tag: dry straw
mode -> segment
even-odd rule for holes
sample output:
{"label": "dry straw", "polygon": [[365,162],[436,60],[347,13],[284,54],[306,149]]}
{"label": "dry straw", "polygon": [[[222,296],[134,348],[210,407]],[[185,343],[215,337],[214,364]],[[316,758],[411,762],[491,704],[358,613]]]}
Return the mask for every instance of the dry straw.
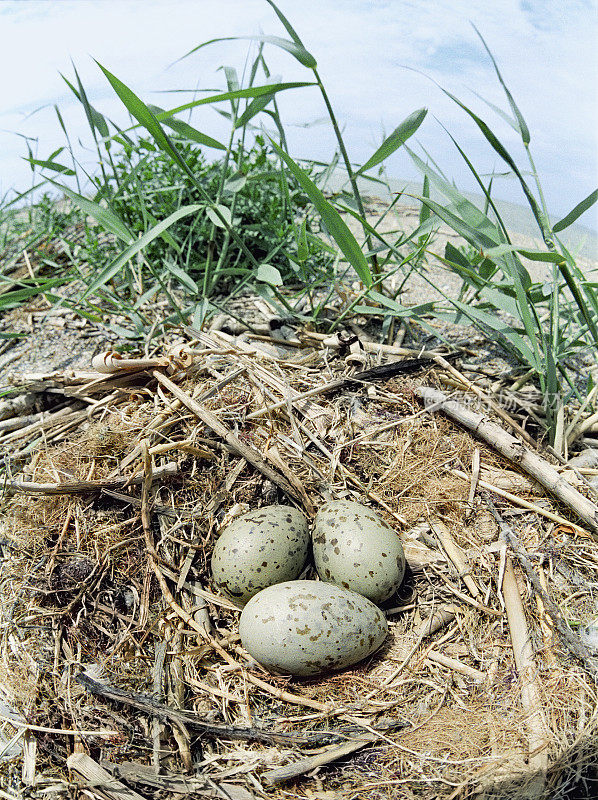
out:
{"label": "dry straw", "polygon": [[[178,793],[208,791],[220,797],[424,798],[491,797],[563,797],[596,762],[597,661],[575,632],[594,612],[598,547],[591,522],[592,501],[558,482],[559,503],[517,471],[533,459],[536,480],[553,473],[548,459],[525,441],[516,465],[499,443],[509,419],[486,423],[496,436],[478,436],[444,417],[445,398],[435,389],[444,375],[485,396],[480,376],[466,377],[437,354],[426,353],[408,374],[373,369],[360,378],[315,337],[292,345],[213,333],[203,334],[150,363],[103,358],[112,371],[23,378],[20,389],[47,387],[68,400],[65,414],[47,413],[32,426],[0,430],[0,442],[12,456],[12,477],[6,481],[2,520],[5,561],[1,603],[2,734],[6,756],[2,762],[6,799],[46,790],[67,798],[76,779],[88,797],[138,797],[157,790]],[[266,674],[240,647],[235,606],[212,591],[209,556],[225,516],[272,502],[294,502],[311,515],[328,497],[356,499],[371,506],[401,532],[410,569],[404,586],[389,608],[390,636],[380,652],[352,669],[307,681]],[[430,397],[435,405],[423,410],[417,396]],[[460,393],[448,409],[455,416]]]}

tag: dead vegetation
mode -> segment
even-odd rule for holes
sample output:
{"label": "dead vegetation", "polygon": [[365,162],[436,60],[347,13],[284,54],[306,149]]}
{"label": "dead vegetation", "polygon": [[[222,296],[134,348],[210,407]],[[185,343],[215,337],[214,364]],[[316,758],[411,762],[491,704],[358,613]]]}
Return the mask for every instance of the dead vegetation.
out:
{"label": "dead vegetation", "polygon": [[[477,399],[505,433],[520,430],[525,416],[496,415],[481,373],[467,377],[438,354],[424,353],[406,369],[399,357],[416,355],[400,348],[355,359],[310,333],[282,344],[263,336],[189,332],[185,341],[141,365],[106,356],[101,372],[21,376],[18,389],[45,398],[45,409],[25,426],[0,432],[7,470],[1,521],[4,559],[1,602],[0,703],[3,799],[23,796],[164,797],[191,794],[241,799],[257,797],[343,799],[496,797],[531,798],[591,797],[597,757],[598,661],[576,632],[596,615],[597,530],[578,513],[596,508],[583,478],[557,501],[520,470],[531,457],[537,474],[563,469],[540,450],[532,456],[520,442],[518,459],[499,455],[491,435],[484,441],[445,416],[446,399]],[[311,516],[325,498],[354,498],[371,505],[402,534],[410,570],[399,595],[386,605],[391,634],[379,652],[354,668],[308,680],[266,674],[240,647],[235,605],[212,591],[208,559],[223,521],[245,509],[275,502],[294,502]],[[435,402],[422,407],[423,386],[435,391]]]}

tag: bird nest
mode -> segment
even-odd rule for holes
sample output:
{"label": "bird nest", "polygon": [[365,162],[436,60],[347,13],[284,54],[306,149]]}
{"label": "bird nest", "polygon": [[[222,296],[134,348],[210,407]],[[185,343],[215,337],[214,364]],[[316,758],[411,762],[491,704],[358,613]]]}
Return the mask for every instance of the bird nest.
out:
{"label": "bird nest", "polygon": [[[575,489],[534,445],[522,424],[494,403],[480,375],[468,377],[439,352],[413,354],[400,348],[345,348],[343,341],[307,333],[285,344],[262,337],[189,331],[185,341],[162,356],[137,361],[108,354],[94,360],[95,372],[22,376],[17,388],[46,406],[32,421],[0,430],[7,471],[1,521],[3,554],[0,672],[3,799],[22,796],[161,797],[190,793],[243,800],[256,797],[337,799],[499,797],[591,797],[597,757],[597,660],[581,632],[596,613],[597,510],[583,481]],[[235,515],[270,503],[294,504],[312,517],[326,499],[351,499],[370,506],[401,534],[408,570],[400,592],[383,606],[391,629],[382,648],[352,668],[307,679],[269,674],[243,650],[238,635],[238,608],[211,585],[210,554],[219,532]],[[309,564],[304,577],[317,577]]]}

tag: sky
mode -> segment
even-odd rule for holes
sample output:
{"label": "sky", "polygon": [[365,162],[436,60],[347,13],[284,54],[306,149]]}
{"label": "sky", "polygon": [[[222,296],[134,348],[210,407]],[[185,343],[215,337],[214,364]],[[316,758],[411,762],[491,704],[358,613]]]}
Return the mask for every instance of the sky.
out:
{"label": "sky", "polygon": [[[318,69],[342,127],[351,160],[362,164],[401,121],[419,107],[428,107],[428,116],[412,141],[421,156],[425,151],[462,190],[473,190],[476,186],[446,130],[458,141],[480,173],[504,172],[504,165],[465,113],[444,94],[435,81],[483,117],[523,168],[529,169],[526,154],[515,132],[479,97],[506,110],[507,101],[472,23],[481,31],[531,131],[531,149],[551,213],[558,219],[595,189],[598,182],[598,35],[598,3],[594,0],[336,0],[279,0],[279,5],[318,62]],[[226,85],[221,65],[233,65],[242,74],[248,56],[255,54],[255,43],[248,39],[213,44],[174,64],[181,56],[202,42],[218,37],[252,36],[262,33],[288,37],[270,5],[261,0],[0,0],[0,74],[4,75],[0,92],[0,193],[25,190],[32,183],[24,137],[28,137],[37,157],[46,158],[66,141],[53,105],[57,105],[82,164],[93,168],[89,132],[83,111],[59,73],[73,80],[75,64],[92,105],[120,124],[127,125],[127,115],[94,60],[101,63],[147,102],[167,108],[192,98],[190,94],[163,94],[166,89],[221,89]],[[331,127],[321,122],[326,113],[319,91],[313,87],[286,92],[279,100],[293,157],[330,161],[336,145]],[[265,53],[272,75],[288,81],[309,80],[313,76],[288,53],[268,44]],[[218,139],[227,136],[226,122],[213,108],[204,107],[191,118],[193,126]],[[390,177],[415,179],[420,176],[407,154],[399,150],[386,162]],[[493,191],[497,197],[524,204],[523,194],[513,179],[496,179]],[[579,220],[588,227],[598,229],[598,215],[594,208]]]}

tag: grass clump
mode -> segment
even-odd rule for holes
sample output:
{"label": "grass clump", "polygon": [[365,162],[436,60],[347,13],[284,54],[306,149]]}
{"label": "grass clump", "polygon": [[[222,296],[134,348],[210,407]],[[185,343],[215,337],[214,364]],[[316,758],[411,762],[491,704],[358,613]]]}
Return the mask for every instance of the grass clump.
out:
{"label": "grass clump", "polygon": [[[89,222],[86,251],[91,269],[81,276],[87,285],[78,303],[83,307],[95,296],[94,314],[104,302],[130,315],[140,336],[146,326],[140,308],[161,292],[173,310],[167,320],[190,321],[199,327],[214,309],[209,298],[231,295],[248,285],[300,318],[296,309],[308,307],[302,319],[319,320],[324,306],[337,294],[338,321],[355,312],[382,319],[382,330],[389,330],[393,319],[425,321],[430,316],[477,327],[511,353],[540,385],[550,439],[560,450],[566,438],[564,408],[569,399],[584,403],[572,371],[571,358],[598,347],[598,300],[595,285],[583,272],[558,236],[597,200],[595,191],[557,223],[552,225],[530,147],[531,133],[483,39],[507,100],[507,111],[491,106],[520,136],[529,163],[524,169],[512,156],[488,123],[452,94],[445,92],[469,117],[518,183],[537,223],[543,246],[535,250],[515,246],[493,197],[493,179],[485,181],[455,139],[454,143],[481,189],[482,208],[472,203],[427,155],[424,160],[406,144],[426,119],[426,109],[418,109],[405,118],[361,166],[350,159],[329,97],[317,69],[317,60],[306,48],[296,30],[272,1],[268,0],[289,38],[257,36],[257,53],[242,84],[233,68],[225,67],[226,90],[167,110],[148,105],[106,68],[98,65],[131,116],[132,126],[122,130],[91,106],[78,76],[68,84],[84,108],[99,159],[91,198],[81,190],[86,175],[78,164],[65,128],[71,165],[61,162],[61,149],[43,160],[28,160],[66,194]],[[423,175],[420,218],[414,231],[383,233],[368,221],[358,180],[379,182],[385,159],[403,147]],[[291,157],[277,101],[278,93],[313,87],[321,93],[339,149],[332,162],[318,173]],[[458,295],[412,307],[400,304],[400,296],[414,273],[433,284],[425,271],[431,238],[439,221],[448,225],[468,243],[465,249],[448,244],[440,260],[462,283]],[[230,134],[222,143],[181,118],[200,106],[226,103]],[[272,80],[264,55],[265,46],[282,47],[308,71],[311,80],[289,83]],[[334,168],[345,170],[346,186],[332,197],[323,190],[326,176]],[[549,280],[533,281],[527,265],[540,261],[552,270]],[[112,235],[113,250],[93,245],[98,227]],[[347,213],[354,217],[364,234],[357,238],[345,223]],[[319,234],[321,227],[343,261],[334,263],[331,249]],[[77,181],[77,193],[55,177],[68,174]],[[347,290],[343,276],[354,276],[362,288]],[[198,45],[187,56],[217,40]],[[205,153],[217,151],[216,161]],[[264,120],[275,128],[266,132]]]}
{"label": "grass clump", "polygon": [[[289,179],[285,192],[281,190],[281,174],[273,166],[271,152],[262,136],[257,136],[250,150],[238,146],[232,150],[227,165],[221,160],[209,161],[198,144],[176,141],[177,149],[194,176],[193,180],[149,140],[144,138],[124,148],[120,158],[114,164],[114,173],[98,184],[98,195],[109,198],[109,206],[126,224],[134,238],[142,237],[150,226],[175,214],[187,205],[200,204],[203,196],[220,197],[231,211],[231,219],[245,248],[259,264],[269,264],[279,272],[281,280],[295,280],[299,271],[298,245],[295,233],[297,214],[306,214],[308,199],[295,180]],[[229,294],[247,275],[246,259],[241,243],[232,239],[227,230],[206,214],[199,213],[178,218],[163,235],[151,240],[143,252],[144,258],[156,268],[161,263],[194,295]],[[316,227],[312,217],[305,216],[310,245],[308,255],[309,267],[301,276],[304,280],[325,273],[331,258],[330,253],[311,231]],[[94,266],[102,268],[108,264],[95,260]]]}

